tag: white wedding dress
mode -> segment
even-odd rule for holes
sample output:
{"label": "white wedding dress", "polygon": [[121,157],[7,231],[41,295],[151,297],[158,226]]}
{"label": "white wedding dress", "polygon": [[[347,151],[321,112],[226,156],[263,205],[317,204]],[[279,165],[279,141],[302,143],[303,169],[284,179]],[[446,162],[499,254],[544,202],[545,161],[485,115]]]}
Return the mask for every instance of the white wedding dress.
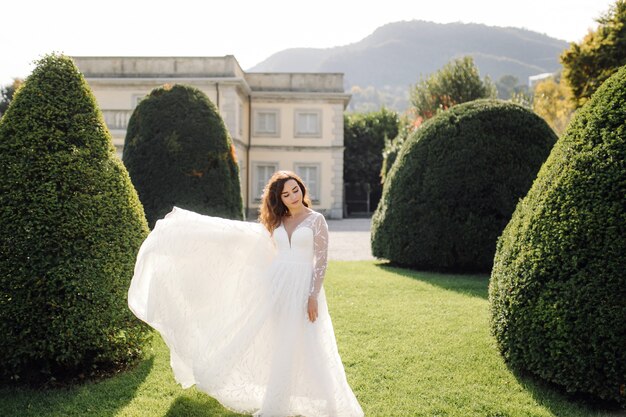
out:
{"label": "white wedding dress", "polygon": [[[365,415],[347,382],[338,350],[322,284],[326,268],[327,226],[322,214],[312,212],[296,227],[290,237],[282,224],[271,236],[263,225],[202,215],[175,207],[164,219],[160,220],[140,248],[133,278],[128,292],[128,305],[135,315],[159,331],[170,350],[170,361],[176,381],[186,388],[195,385],[231,410],[257,416],[351,417]],[[307,303],[310,294],[318,297],[319,316],[313,324],[308,320]]]}

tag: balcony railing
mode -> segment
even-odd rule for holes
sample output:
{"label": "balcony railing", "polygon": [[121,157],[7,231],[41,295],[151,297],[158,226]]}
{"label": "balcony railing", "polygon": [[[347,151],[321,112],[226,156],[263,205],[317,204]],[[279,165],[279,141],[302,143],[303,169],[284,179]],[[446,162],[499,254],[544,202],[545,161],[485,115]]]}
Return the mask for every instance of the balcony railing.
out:
{"label": "balcony railing", "polygon": [[126,130],[128,125],[129,120],[132,114],[132,110],[104,110],[103,114],[105,122],[110,130]]}

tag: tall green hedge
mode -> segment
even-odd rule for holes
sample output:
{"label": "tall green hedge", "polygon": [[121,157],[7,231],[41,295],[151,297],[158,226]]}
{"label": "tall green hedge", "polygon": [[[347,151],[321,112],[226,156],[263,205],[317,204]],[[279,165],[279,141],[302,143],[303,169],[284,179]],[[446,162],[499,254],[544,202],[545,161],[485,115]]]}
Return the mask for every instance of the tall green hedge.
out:
{"label": "tall green hedge", "polygon": [[577,113],[565,133],[557,143],[528,194],[519,205],[499,240],[489,290],[493,331],[503,356],[514,368],[523,369],[564,387],[569,391],[589,393],[602,398],[620,401],[626,407],[626,66],[606,81]]}
{"label": "tall green hedge", "polygon": [[133,272],[136,254],[148,230],[142,207],[123,164],[115,154],[111,139],[91,91],[71,59],[64,56],[50,55],[43,58],[18,92],[0,123],[0,366],[0,379],[27,382],[70,379],[80,375],[86,377],[123,366],[139,356],[149,330],[128,310],[126,295]]}
{"label": "tall green hedge", "polygon": [[237,163],[232,142],[224,123],[215,106],[204,93],[194,87],[182,85],[167,85],[155,89],[139,103],[130,119],[124,146],[123,159],[143,204],[150,227],[171,210],[174,205],[204,214],[235,219],[243,219],[243,209]]}
{"label": "tall green hedge", "polygon": [[491,270],[497,239],[508,222],[518,200],[525,195],[556,139],[555,134],[541,118],[520,106],[509,103],[486,99],[461,104],[439,114],[425,123],[407,139],[385,181],[382,199],[373,217],[372,238],[372,254],[401,265],[424,269],[467,272],[482,272]]}
{"label": "tall green hedge", "polygon": [[[360,188],[367,184],[370,191],[370,204],[372,212],[378,204],[382,193],[380,174],[383,160],[383,150],[387,139],[397,137],[399,121],[398,114],[384,108],[375,112],[348,114],[344,116],[344,164],[343,169],[344,181],[349,188],[346,193],[352,192],[356,188]],[[353,207],[348,202],[348,208],[351,212]]]}

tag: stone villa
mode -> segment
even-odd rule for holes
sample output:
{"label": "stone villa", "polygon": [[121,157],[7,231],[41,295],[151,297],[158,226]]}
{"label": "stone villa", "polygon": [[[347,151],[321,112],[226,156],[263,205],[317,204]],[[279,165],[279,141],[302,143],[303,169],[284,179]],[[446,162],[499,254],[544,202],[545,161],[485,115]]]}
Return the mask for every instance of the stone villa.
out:
{"label": "stone villa", "polygon": [[329,218],[343,218],[343,113],[351,96],[344,92],[343,73],[245,73],[235,58],[231,55],[222,57],[73,57],[94,93],[113,138],[114,145],[121,157],[128,121],[137,103],[154,88],[166,83],[191,85],[203,91],[217,106],[234,142],[239,164],[244,205],[248,216],[256,216],[263,186],[274,171],[281,169],[294,171],[303,178],[309,189],[314,209],[323,213]]}

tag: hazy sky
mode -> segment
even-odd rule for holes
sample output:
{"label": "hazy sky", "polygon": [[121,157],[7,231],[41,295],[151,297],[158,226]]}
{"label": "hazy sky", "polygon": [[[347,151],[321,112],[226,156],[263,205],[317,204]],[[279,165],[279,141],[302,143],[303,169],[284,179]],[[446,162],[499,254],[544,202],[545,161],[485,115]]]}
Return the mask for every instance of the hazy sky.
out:
{"label": "hazy sky", "polygon": [[357,42],[385,23],[418,19],[441,23],[460,22],[525,28],[568,41],[580,41],[589,30],[597,28],[596,18],[608,10],[614,0],[498,0],[312,0],[308,1],[288,0],[196,0],[165,1],[161,0],[108,0],[99,2],[71,0],[9,0],[0,6],[0,27],[3,35],[0,44],[0,85],[9,84],[13,77],[26,77],[32,69],[32,61],[44,54],[55,51],[78,56],[211,56],[234,55],[244,70],[253,66],[278,51],[293,47],[331,47]]}

